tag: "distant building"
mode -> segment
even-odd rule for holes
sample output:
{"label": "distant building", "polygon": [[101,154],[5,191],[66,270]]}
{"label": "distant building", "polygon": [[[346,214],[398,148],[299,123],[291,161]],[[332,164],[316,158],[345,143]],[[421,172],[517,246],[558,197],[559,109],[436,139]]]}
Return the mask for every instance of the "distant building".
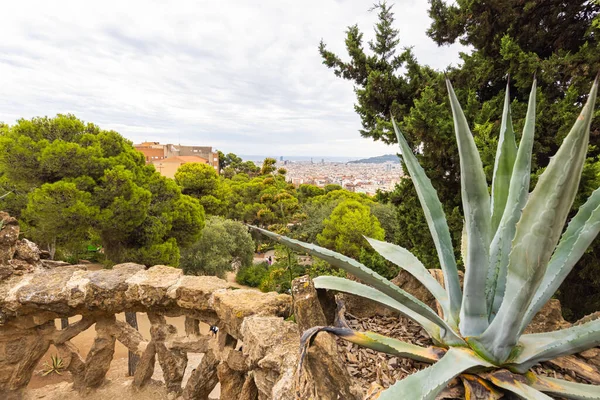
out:
{"label": "distant building", "polygon": [[157,171],[162,175],[169,178],[174,178],[175,174],[181,165],[188,163],[196,163],[209,164],[208,160],[202,157],[196,156],[172,156],[174,157],[169,157],[162,160],[155,160],[151,163],[154,164]]}
{"label": "distant building", "polygon": [[284,160],[283,156],[280,156],[280,161],[284,161]]}
{"label": "distant building", "polygon": [[186,146],[170,144],[161,144],[158,142],[144,142],[140,144],[133,144],[136,149],[144,154],[147,164],[154,164],[157,170],[164,176],[172,178],[179,167],[185,163],[196,162],[208,164],[212,166],[219,173],[219,164],[218,153],[214,151],[211,146]]}

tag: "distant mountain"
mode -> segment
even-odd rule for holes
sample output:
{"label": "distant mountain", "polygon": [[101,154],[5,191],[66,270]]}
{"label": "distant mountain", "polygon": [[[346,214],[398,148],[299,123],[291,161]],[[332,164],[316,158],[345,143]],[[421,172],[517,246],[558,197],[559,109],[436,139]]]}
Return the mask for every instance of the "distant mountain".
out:
{"label": "distant mountain", "polygon": [[375,164],[388,162],[399,163],[400,161],[399,157],[397,155],[393,154],[387,154],[389,155],[385,155],[363,159],[351,161],[347,162],[350,163],[360,163]]}

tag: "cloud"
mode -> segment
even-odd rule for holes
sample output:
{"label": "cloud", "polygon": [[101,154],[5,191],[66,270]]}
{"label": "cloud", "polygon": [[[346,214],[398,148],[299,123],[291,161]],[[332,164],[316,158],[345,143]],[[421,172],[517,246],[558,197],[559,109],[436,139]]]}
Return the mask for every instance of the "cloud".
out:
{"label": "cloud", "polygon": [[[145,140],[211,145],[226,152],[253,154],[368,156],[394,152],[394,148],[359,137],[360,121],[353,108],[355,98],[351,82],[338,79],[321,62],[316,47],[322,38],[331,50],[344,55],[344,30],[356,22],[369,40],[376,15],[368,12],[370,1],[265,0],[258,2],[238,1],[108,1],[100,2],[64,1],[27,1],[11,2],[4,6],[0,51],[0,121],[13,123],[15,119],[69,112],[106,129],[115,129],[134,142]],[[426,0],[395,1],[395,10],[402,46],[412,46],[419,61],[437,68],[457,63],[460,46],[438,47],[424,34],[429,24]]]}

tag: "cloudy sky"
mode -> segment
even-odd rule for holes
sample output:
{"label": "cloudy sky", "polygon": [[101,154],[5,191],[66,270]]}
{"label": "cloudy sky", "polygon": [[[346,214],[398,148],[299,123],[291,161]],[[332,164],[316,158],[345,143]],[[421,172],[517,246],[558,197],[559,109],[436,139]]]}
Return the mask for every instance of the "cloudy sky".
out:
{"label": "cloudy sky", "polygon": [[[344,55],[344,30],[356,22],[365,33],[365,39],[371,39],[376,14],[367,12],[373,0],[285,0],[151,1],[147,0],[91,1],[19,1],[3,2],[0,29],[0,121],[12,124],[17,119],[71,112],[82,119],[119,132],[136,143],[145,140],[214,146],[223,151],[241,154],[371,156],[395,152],[394,148],[359,137],[360,120],[353,111],[354,97],[351,83],[337,78],[321,62],[317,48],[322,37],[331,50]],[[458,63],[459,46],[438,48],[424,33],[429,25],[426,0],[396,0],[394,8],[402,45],[411,46],[420,62],[439,68]]]}

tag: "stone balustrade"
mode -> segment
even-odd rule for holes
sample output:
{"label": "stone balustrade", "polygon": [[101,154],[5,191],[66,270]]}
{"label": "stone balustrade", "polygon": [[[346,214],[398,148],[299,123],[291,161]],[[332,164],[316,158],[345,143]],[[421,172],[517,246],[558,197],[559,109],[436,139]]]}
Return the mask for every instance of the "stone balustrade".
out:
{"label": "stone balustrade", "polygon": [[[338,366],[330,371],[301,374],[314,378],[300,380],[298,371],[300,323],[285,320],[294,313],[294,305],[289,295],[234,288],[227,282],[212,276],[185,276],[180,269],[159,265],[147,269],[141,265],[130,263],[116,265],[112,269],[89,271],[83,265],[68,265],[40,259],[40,252],[32,242],[18,240],[18,224],[5,213],[0,213],[3,225],[0,235],[0,367],[0,398],[9,400],[22,398],[36,366],[51,344],[55,346],[66,370],[72,374],[74,389],[80,392],[82,397],[102,384],[109,369],[117,340],[140,358],[131,385],[131,390],[140,389],[149,383],[157,361],[163,373],[164,383],[170,398],[206,399],[219,381],[221,385],[221,399],[253,400],[257,399],[338,398],[337,384],[351,386],[350,378],[338,359],[334,339],[324,335],[318,344],[322,349],[319,359],[325,359],[325,367]],[[308,280],[294,290],[301,300],[296,307],[307,307],[320,316],[319,322],[326,323],[312,283]],[[128,324],[117,320],[114,315],[124,312],[146,313],[151,324],[149,341]],[[96,337],[87,355],[82,355],[70,340],[93,325]],[[179,332],[164,317],[185,316],[185,332]],[[55,319],[81,316],[80,320],[61,330],[55,327]],[[218,332],[202,335],[199,328],[200,322],[219,327]],[[199,365],[188,365],[188,353],[203,353]],[[194,368],[187,382],[181,386],[186,368]],[[342,389],[348,392],[344,399],[358,398],[348,389]],[[297,315],[312,315],[298,310]]]}

